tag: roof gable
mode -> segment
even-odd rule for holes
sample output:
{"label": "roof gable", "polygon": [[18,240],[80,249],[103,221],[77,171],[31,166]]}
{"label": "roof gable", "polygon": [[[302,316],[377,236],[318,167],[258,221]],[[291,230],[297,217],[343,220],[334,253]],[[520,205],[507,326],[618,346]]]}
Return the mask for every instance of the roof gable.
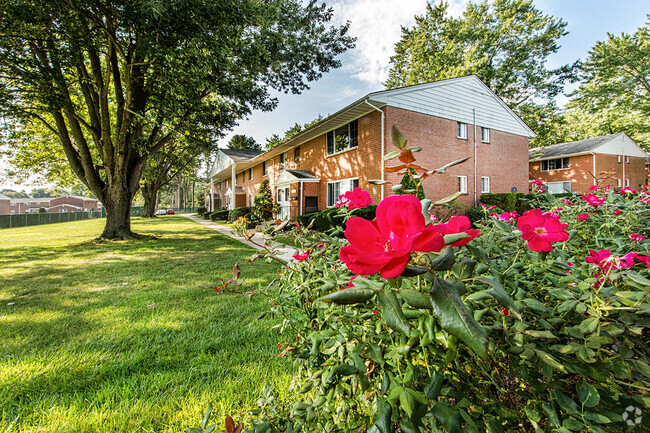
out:
{"label": "roof gable", "polygon": [[536,160],[589,153],[595,153],[615,155],[622,155],[640,157],[647,157],[647,153],[642,149],[630,138],[624,133],[617,133],[608,135],[590,138],[572,142],[562,143],[541,148],[537,148],[529,150],[529,159]]}

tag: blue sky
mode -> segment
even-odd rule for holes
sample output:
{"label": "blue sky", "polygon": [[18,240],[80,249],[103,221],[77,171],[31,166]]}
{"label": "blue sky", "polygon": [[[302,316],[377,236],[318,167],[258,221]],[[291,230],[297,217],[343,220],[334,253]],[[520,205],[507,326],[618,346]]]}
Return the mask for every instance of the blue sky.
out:
{"label": "blue sky", "polygon": [[[223,139],[219,141],[220,147],[225,147],[232,134],[243,134],[254,137],[262,145],[271,134],[281,135],[295,123],[304,124],[321,115],[326,116],[335,112],[357,99],[371,92],[383,89],[383,82],[387,77],[389,62],[395,44],[400,38],[400,26],[412,27],[415,15],[423,15],[427,0],[336,0],[326,2],[334,8],[334,22],[340,23],[351,20],[351,33],[358,38],[356,48],[340,57],[342,68],[325,74],[320,80],[311,84],[311,89],[299,95],[273,94],[279,99],[279,106],[272,112],[255,112]],[[561,49],[549,59],[548,67],[553,68],[585,58],[590,48],[599,40],[606,40],[608,32],[617,35],[623,32],[631,33],[644,24],[650,9],[650,2],[646,0],[535,0],[536,7],[545,13],[563,19],[567,24],[568,35],[560,40]],[[468,0],[448,0],[451,14],[460,15]]]}

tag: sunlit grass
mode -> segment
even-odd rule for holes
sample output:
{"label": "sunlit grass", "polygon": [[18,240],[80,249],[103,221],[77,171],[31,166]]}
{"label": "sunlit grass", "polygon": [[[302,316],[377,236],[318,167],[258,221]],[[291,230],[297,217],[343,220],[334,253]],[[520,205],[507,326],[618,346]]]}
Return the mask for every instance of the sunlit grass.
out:
{"label": "sunlit grass", "polygon": [[255,320],[269,305],[261,296],[217,295],[207,288],[230,276],[234,263],[239,263],[247,290],[271,282],[278,269],[262,262],[246,263],[252,249],[179,216],[167,216],[153,220],[133,219],[135,232],[155,235],[159,238],[124,242],[99,242],[91,240],[102,230],[104,220],[93,220],[0,230],[0,431],[17,432],[181,432],[191,425],[198,425],[207,402],[213,402],[217,418],[229,413],[240,419],[259,397],[262,386],[268,381],[284,389],[291,378],[291,365],[277,357],[278,335],[269,319]]}

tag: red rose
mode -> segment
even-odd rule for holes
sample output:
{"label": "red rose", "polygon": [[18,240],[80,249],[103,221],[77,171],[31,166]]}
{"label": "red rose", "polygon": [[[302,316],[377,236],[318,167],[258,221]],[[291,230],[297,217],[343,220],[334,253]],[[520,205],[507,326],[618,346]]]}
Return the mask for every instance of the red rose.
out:
{"label": "red rose", "polygon": [[476,229],[471,229],[471,223],[468,217],[464,216],[452,216],[446,224],[439,224],[434,226],[434,230],[444,235],[460,233],[465,233],[469,235],[469,237],[465,238],[450,245],[450,246],[454,247],[466,245],[470,241],[480,235],[481,231]]}
{"label": "red rose", "polygon": [[426,226],[420,201],[414,196],[408,195],[396,195],[385,198],[379,205],[376,212],[376,221],[370,221],[357,217],[353,217],[348,220],[345,232],[349,245],[343,247],[340,252],[340,259],[345,262],[349,270],[357,274],[369,275],[379,272],[383,278],[392,278],[402,274],[409,260],[412,251],[429,252],[438,252],[444,247],[444,240],[442,235],[434,229],[433,225]]}
{"label": "red rose", "polygon": [[528,241],[528,246],[531,250],[541,252],[552,251],[552,242],[564,242],[569,239],[569,235],[565,230],[568,225],[559,223],[559,217],[547,213],[543,214],[540,209],[534,209],[524,213],[517,221],[517,227],[522,233],[522,239]]}

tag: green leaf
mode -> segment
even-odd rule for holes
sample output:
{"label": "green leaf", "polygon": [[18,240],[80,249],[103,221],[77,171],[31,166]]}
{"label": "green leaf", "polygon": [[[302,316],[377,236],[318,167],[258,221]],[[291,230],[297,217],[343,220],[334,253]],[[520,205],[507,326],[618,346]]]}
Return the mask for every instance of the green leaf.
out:
{"label": "green leaf", "polygon": [[476,321],[461,300],[455,287],[445,280],[436,278],[431,288],[430,295],[434,311],[443,329],[466,343],[473,351],[481,357],[486,357],[487,332]]}
{"label": "green leaf", "polygon": [[415,402],[413,396],[404,389],[402,389],[399,395],[400,406],[405,413],[410,417],[412,416],[414,408]]}
{"label": "green leaf", "polygon": [[371,360],[372,360],[376,363],[381,366],[383,366],[385,362],[383,357],[383,353],[381,347],[374,343],[369,343],[368,346],[368,354]]}
{"label": "green leaf", "polygon": [[437,402],[431,410],[431,412],[434,416],[445,428],[448,433],[461,433],[460,422],[460,416],[457,410],[441,402]]}
{"label": "green leaf", "polygon": [[501,283],[495,278],[491,276],[480,276],[475,279],[481,281],[493,287],[487,291],[500,305],[506,308],[516,317],[520,320],[522,320],[522,316],[517,310],[517,308],[512,299],[507,292]]}
{"label": "green leaf", "polygon": [[201,428],[188,428],[186,431],[186,433],[203,433],[203,429]]}
{"label": "green leaf", "polygon": [[579,328],[579,329],[582,334],[586,334],[594,332],[598,326],[599,322],[599,319],[595,317],[591,317],[584,320],[580,323]]}
{"label": "green leaf", "polygon": [[380,433],[395,433],[391,422],[392,408],[390,404],[383,399],[377,399],[377,408],[375,421],[374,426],[378,429]]}
{"label": "green leaf", "polygon": [[385,161],[392,159],[393,159],[399,155],[400,153],[400,151],[392,151],[384,156],[383,159]]}
{"label": "green leaf", "polygon": [[640,284],[645,287],[650,287],[650,280],[649,280],[641,275],[633,271],[628,270],[628,271],[624,273],[625,278],[628,278]]}
{"label": "green leaf", "polygon": [[398,128],[397,128],[394,124],[391,129],[391,139],[394,145],[400,149],[404,149],[407,143],[407,140]]}
{"label": "green leaf", "polygon": [[452,271],[456,277],[460,280],[464,280],[469,278],[472,276],[477,263],[476,261],[468,259],[464,259],[459,263],[457,263],[452,267]]}
{"label": "green leaf", "polygon": [[433,308],[430,297],[426,294],[417,290],[403,289],[400,293],[401,298],[410,306],[414,308],[421,309],[425,309],[432,310]]}
{"label": "green leaf", "polygon": [[557,338],[552,332],[547,330],[543,331],[529,330],[525,330],[524,333],[533,337],[538,338],[555,339]]}
{"label": "green leaf", "polygon": [[353,287],[350,288],[334,292],[317,299],[318,302],[333,303],[340,305],[356,304],[358,303],[367,301],[375,295],[375,291],[368,289],[361,289]]}
{"label": "green leaf", "polygon": [[333,370],[333,372],[342,376],[347,376],[358,373],[359,370],[355,367],[351,365],[347,364],[338,364]]}
{"label": "green leaf", "polygon": [[454,201],[459,198],[462,194],[463,193],[458,192],[434,202],[434,205],[441,205],[453,202]]}
{"label": "green leaf", "polygon": [[578,394],[579,400],[583,406],[590,408],[597,406],[600,400],[600,396],[595,387],[590,384],[586,382],[582,382],[580,386]]}
{"label": "green leaf", "polygon": [[534,349],[534,350],[537,355],[543,362],[551,367],[564,373],[566,373],[566,371],[565,367],[556,360],[550,355],[542,350]]}
{"label": "green leaf", "polygon": [[568,419],[563,420],[562,425],[563,427],[572,431],[582,431],[584,428],[584,424],[581,422],[570,418],[566,418]]}
{"label": "green leaf", "polygon": [[439,396],[442,385],[444,379],[443,375],[436,371],[434,371],[430,381],[426,386],[424,392],[426,397],[430,399],[435,399]]}
{"label": "green leaf", "polygon": [[553,393],[555,398],[555,399],[563,411],[568,414],[579,416],[580,414],[578,406],[573,400],[563,393],[555,389]]}
{"label": "green leaf", "polygon": [[379,305],[384,323],[390,328],[405,335],[409,336],[411,327],[404,315],[397,299],[394,293],[393,293],[389,289],[379,293]]}
{"label": "green leaf", "polygon": [[453,251],[453,247],[448,246],[443,249],[438,256],[430,263],[429,268],[433,271],[445,271],[451,269],[455,262],[455,256]]}
{"label": "green leaf", "polygon": [[212,403],[208,403],[204,417],[201,424],[201,429],[205,429],[206,426],[210,418],[213,408],[211,404]]}
{"label": "green leaf", "polygon": [[585,412],[584,415],[585,418],[597,423],[602,424],[610,423],[611,421],[610,419],[603,415],[598,413],[589,412]]}
{"label": "green leaf", "polygon": [[455,243],[466,238],[470,237],[470,235],[464,232],[459,232],[461,233],[457,233],[444,235],[444,239],[445,245],[450,245]]}

